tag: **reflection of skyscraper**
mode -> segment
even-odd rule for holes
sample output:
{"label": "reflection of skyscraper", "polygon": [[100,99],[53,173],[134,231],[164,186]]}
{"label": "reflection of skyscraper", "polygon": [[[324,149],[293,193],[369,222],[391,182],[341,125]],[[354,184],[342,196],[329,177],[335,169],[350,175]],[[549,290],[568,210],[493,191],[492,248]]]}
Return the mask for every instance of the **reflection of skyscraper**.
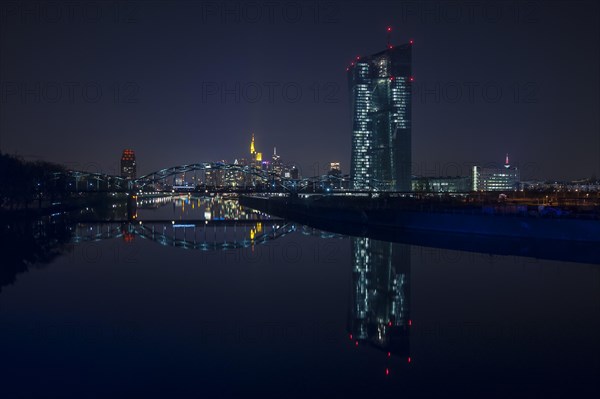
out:
{"label": "reflection of skyscraper", "polygon": [[368,238],[353,238],[352,245],[353,279],[353,289],[351,313],[349,324],[349,332],[353,340],[366,342],[387,352],[400,356],[409,356],[409,328],[411,323],[409,311],[410,289],[410,245],[379,241]]}
{"label": "reflection of skyscraper", "polygon": [[370,56],[357,58],[348,69],[348,78],[353,118],[351,165],[351,175],[354,189],[370,189],[374,187],[385,190],[411,191],[411,61],[412,43],[399,46],[391,46],[386,50]]}
{"label": "reflection of skyscraper", "polygon": [[125,149],[122,154],[121,161],[121,177],[128,179],[136,179],[136,159],[134,151],[130,149]]}

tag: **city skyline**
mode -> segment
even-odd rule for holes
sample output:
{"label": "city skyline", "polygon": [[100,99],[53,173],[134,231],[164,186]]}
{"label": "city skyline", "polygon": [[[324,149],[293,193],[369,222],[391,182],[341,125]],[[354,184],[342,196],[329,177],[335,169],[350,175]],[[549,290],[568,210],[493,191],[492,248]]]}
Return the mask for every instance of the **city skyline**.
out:
{"label": "city skyline", "polygon": [[[422,18],[383,1],[380,7],[363,17],[361,4],[334,7],[329,20],[303,20],[295,24],[281,18],[273,24],[245,21],[222,23],[221,16],[204,15],[202,7],[190,7],[188,16],[145,4],[126,14],[130,21],[51,21],[3,14],[0,66],[1,87],[0,140],[1,152],[91,169],[118,170],[118,159],[113,154],[132,147],[139,156],[139,175],[168,166],[223,159],[244,153],[248,131],[259,132],[266,149],[274,146],[305,175],[322,174],[333,159],[350,166],[351,130],[344,72],[348,63],[358,55],[375,53],[386,44],[385,26],[393,26],[392,45],[414,39],[413,175],[467,175],[472,165],[491,162],[508,151],[526,179],[574,180],[600,175],[600,139],[598,117],[598,30],[592,19],[599,7],[595,2],[582,2],[581,8],[535,8],[515,21],[507,16],[494,24],[479,15],[471,24],[458,24],[449,32],[445,27],[453,21],[420,23]],[[246,68],[231,69],[235,60],[249,60]],[[173,29],[155,31],[158,20]],[[157,60],[147,43],[164,56]],[[43,44],[30,39],[44,35]],[[197,37],[193,45],[182,38]],[[266,49],[277,47],[278,57]],[[36,60],[47,60],[42,70]],[[303,93],[296,102],[295,88]],[[205,18],[194,25],[194,16]],[[225,55],[219,50],[225,46],[230,50]],[[317,64],[313,55],[321,54]]]}
{"label": "city skyline", "polygon": [[0,0],[0,370],[3,398],[89,398],[386,397],[429,398],[598,397],[600,368],[600,122],[600,1],[414,0],[182,0],[136,1]]}

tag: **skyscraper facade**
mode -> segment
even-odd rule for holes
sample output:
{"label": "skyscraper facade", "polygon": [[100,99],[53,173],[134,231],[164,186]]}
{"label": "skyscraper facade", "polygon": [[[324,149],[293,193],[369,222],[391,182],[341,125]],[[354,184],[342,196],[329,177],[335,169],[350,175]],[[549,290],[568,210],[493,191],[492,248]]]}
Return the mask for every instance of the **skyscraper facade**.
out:
{"label": "skyscraper facade", "polygon": [[348,67],[348,77],[352,116],[352,138],[351,175],[353,189],[362,190],[411,191],[411,95],[412,77],[411,64],[412,42],[399,46],[389,46],[386,50],[367,57],[359,57]]}

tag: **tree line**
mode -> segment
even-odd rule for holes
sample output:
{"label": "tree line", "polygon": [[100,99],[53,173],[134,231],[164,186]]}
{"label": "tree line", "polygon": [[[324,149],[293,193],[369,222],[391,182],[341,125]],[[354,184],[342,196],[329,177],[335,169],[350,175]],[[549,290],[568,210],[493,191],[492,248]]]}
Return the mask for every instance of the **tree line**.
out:
{"label": "tree line", "polygon": [[0,154],[0,209],[18,209],[27,208],[36,201],[40,207],[43,200],[52,200],[63,197],[65,194],[64,184],[59,184],[59,179],[60,173],[65,172],[65,168],[60,165],[44,161],[26,161],[19,157],[6,154]]}

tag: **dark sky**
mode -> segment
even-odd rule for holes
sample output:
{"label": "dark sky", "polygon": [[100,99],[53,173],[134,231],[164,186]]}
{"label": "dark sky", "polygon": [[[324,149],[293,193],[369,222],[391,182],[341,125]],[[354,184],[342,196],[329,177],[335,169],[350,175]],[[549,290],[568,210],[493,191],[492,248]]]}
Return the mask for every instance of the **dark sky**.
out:
{"label": "dark sky", "polygon": [[240,1],[209,1],[71,2],[3,2],[0,6],[0,81],[0,148],[4,152],[65,163],[75,168],[115,172],[122,148],[134,148],[138,159],[138,175],[178,164],[247,157],[251,132],[255,133],[258,150],[270,155],[275,145],[284,161],[299,163],[305,176],[323,172],[328,161],[340,161],[345,172],[349,170],[351,135],[346,66],[355,56],[379,52],[386,46],[386,25],[394,26],[393,44],[414,39],[413,173],[429,175],[467,175],[471,164],[501,163],[508,151],[513,164],[521,166],[525,178],[574,179],[600,175],[600,148],[599,99],[600,7],[596,1],[467,1],[305,1]]}

